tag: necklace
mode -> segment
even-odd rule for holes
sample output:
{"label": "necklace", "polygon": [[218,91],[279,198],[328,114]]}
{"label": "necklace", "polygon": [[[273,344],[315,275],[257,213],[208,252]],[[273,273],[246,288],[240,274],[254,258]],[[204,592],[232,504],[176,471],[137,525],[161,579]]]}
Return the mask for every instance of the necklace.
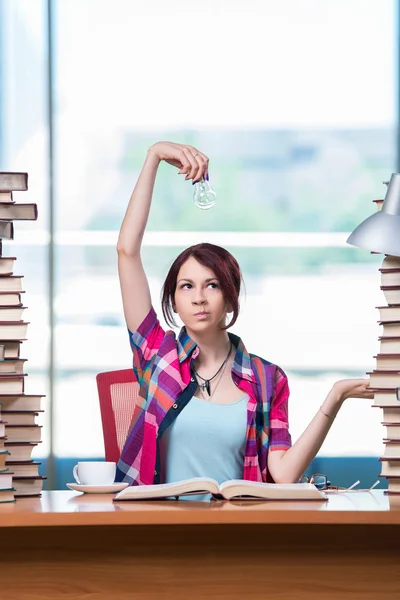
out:
{"label": "necklace", "polygon": [[210,396],[210,383],[220,372],[223,368],[227,362],[231,352],[232,348],[232,343],[231,341],[229,350],[227,355],[223,362],[217,371],[211,378],[207,379],[204,378],[200,375],[198,373],[194,367],[193,366],[193,370],[197,378],[202,380],[203,383],[198,383],[200,390],[206,390],[209,396]]}
{"label": "necklace", "polygon": [[201,387],[200,385],[199,387],[201,396],[202,396],[205,401],[207,401],[211,402],[211,401],[213,397],[222,378],[226,368],[227,363],[226,361],[221,371],[217,380],[216,381],[214,388],[212,392],[208,397],[209,398],[206,397],[204,392]]}

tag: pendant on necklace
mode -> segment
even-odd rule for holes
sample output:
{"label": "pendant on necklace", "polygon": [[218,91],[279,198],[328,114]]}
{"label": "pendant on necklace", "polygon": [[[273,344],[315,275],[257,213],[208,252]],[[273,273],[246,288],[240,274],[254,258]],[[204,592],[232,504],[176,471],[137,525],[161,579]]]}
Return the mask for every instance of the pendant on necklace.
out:
{"label": "pendant on necklace", "polygon": [[211,392],[210,383],[208,379],[207,378],[204,382],[199,384],[200,388],[203,391],[201,392],[207,391],[207,393],[210,397],[211,396]]}
{"label": "pendant on necklace", "polygon": [[201,388],[204,392],[205,389],[210,397],[210,384],[209,380],[206,380],[205,382],[201,384]]}

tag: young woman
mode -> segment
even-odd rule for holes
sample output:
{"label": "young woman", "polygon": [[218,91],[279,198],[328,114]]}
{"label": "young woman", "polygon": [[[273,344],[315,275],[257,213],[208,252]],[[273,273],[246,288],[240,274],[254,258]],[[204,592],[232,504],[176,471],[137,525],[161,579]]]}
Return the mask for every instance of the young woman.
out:
{"label": "young woman", "polygon": [[286,376],[281,368],[263,359],[248,353],[240,338],[227,332],[238,318],[241,277],[240,268],[233,256],[223,248],[209,244],[200,244],[187,249],[177,257],[168,274],[163,289],[162,307],[166,322],[173,325],[173,314],[177,313],[185,325],[177,338],[173,332],[163,330],[152,307],[148,283],[141,261],[141,244],[148,218],[155,180],[160,162],[165,161],[179,170],[186,180],[196,181],[208,176],[209,158],[195,147],[168,142],[159,142],[150,148],[128,206],[120,231],[118,243],[118,264],[124,311],[133,353],[133,368],[141,387],[130,430],[117,469],[117,481],[125,481],[135,485],[169,482],[196,476],[210,476],[221,482],[228,479],[239,478],[257,481],[296,482],[318,452],[343,402],[350,397],[372,398],[368,379],[346,379],[335,383],[307,428],[292,446],[288,426],[288,406],[289,390]]}

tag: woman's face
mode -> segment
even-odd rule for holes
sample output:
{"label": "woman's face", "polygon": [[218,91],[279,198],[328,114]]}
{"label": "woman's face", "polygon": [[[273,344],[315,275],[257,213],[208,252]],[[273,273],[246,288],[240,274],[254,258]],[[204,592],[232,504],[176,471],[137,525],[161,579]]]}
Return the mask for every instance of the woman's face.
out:
{"label": "woman's face", "polygon": [[227,307],[220,286],[219,282],[212,270],[202,265],[194,258],[190,257],[181,267],[178,273],[174,302],[174,308],[187,328],[196,332],[200,332],[211,329],[215,329],[225,325],[225,319],[227,311]]}

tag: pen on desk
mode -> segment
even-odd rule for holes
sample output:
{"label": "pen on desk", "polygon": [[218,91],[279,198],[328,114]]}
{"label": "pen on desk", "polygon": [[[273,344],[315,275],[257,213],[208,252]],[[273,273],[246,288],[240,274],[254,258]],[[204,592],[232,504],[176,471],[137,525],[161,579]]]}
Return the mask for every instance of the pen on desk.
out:
{"label": "pen on desk", "polygon": [[380,482],[380,480],[377,480],[369,489],[368,491],[370,491],[376,487]]}
{"label": "pen on desk", "polygon": [[358,480],[354,483],[351,486],[345,490],[346,492],[351,490],[355,487],[360,483],[360,480]]}

